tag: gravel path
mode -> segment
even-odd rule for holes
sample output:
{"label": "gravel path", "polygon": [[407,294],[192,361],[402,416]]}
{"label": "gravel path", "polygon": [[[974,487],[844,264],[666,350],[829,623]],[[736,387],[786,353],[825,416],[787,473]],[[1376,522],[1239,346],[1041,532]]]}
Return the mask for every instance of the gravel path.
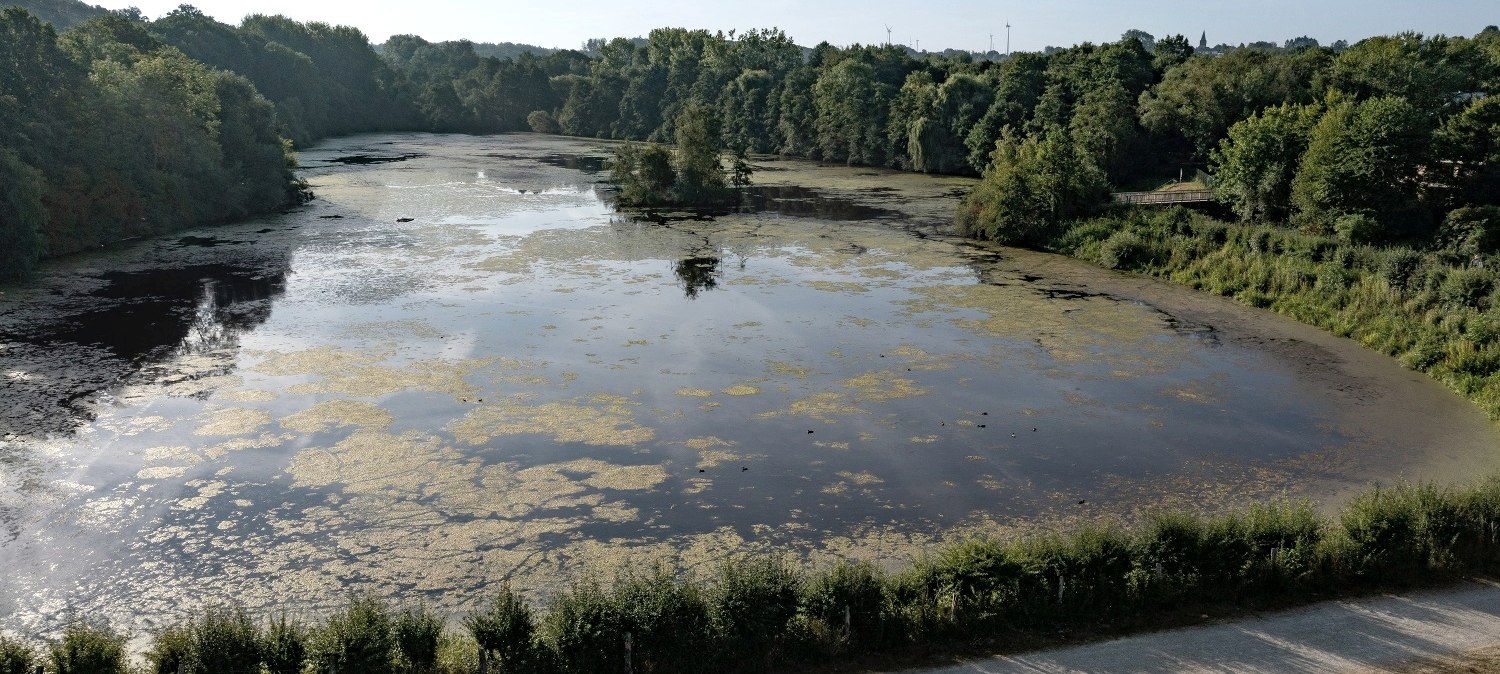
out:
{"label": "gravel path", "polygon": [[1054,674],[1080,672],[1348,673],[1402,668],[1414,661],[1449,658],[1500,644],[1500,584],[1475,582],[1448,589],[1405,596],[1381,596],[1355,600],[1323,603],[1304,608],[1225,623],[1132,636],[1106,642],[996,658],[919,671],[923,674]]}

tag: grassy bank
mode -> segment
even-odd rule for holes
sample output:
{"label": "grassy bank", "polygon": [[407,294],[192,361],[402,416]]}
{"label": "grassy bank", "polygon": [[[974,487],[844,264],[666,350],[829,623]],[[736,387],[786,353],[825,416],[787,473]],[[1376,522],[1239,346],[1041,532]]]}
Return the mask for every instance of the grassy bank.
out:
{"label": "grassy bank", "polygon": [[1109,267],[1146,273],[1274,311],[1398,358],[1405,366],[1428,373],[1481,406],[1493,418],[1500,418],[1500,299],[1496,294],[1496,273],[1490,268],[1475,268],[1470,258],[1441,251],[1422,251],[1400,246],[1378,247],[1342,243],[1334,237],[1307,234],[1285,227],[1226,223],[1180,208],[1168,210],[1139,208],[1113,211],[1099,217],[1076,221],[1049,234],[1040,246]]}
{"label": "grassy bank", "polygon": [[[851,662],[905,660],[923,653],[1032,645],[1183,621],[1184,616],[1306,602],[1321,598],[1431,582],[1500,569],[1500,481],[1499,477],[1459,489],[1422,486],[1368,490],[1333,517],[1323,517],[1308,503],[1271,503],[1226,515],[1161,514],[1132,529],[1101,525],[1018,540],[973,539],[940,547],[906,569],[888,573],[864,563],[803,570],[770,558],[743,558],[724,564],[710,583],[686,582],[661,569],[630,571],[612,585],[578,584],[541,607],[531,606],[503,585],[493,589],[485,608],[450,625],[413,597],[402,607],[360,597],[321,621],[304,622],[281,615],[256,617],[234,608],[212,608],[153,634],[147,656],[133,672],[230,672],[624,672],[627,656],[634,672],[760,671],[838,667]],[[97,622],[68,625],[60,641],[40,647],[0,638],[0,673],[23,672],[38,664],[57,674],[124,672],[124,637]]]}

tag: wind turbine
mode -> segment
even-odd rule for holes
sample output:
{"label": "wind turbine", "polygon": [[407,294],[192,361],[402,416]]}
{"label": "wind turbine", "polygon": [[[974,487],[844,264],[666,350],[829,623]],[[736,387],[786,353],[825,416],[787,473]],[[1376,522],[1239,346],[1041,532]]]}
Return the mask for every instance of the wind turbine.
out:
{"label": "wind turbine", "polygon": [[1008,57],[1011,53],[1010,42],[1010,33],[1011,25],[1007,19],[1006,26],[1006,53]]}
{"label": "wind turbine", "polygon": [[892,27],[886,23],[885,28],[887,32],[887,40],[886,45],[889,46],[890,44],[890,39]]}

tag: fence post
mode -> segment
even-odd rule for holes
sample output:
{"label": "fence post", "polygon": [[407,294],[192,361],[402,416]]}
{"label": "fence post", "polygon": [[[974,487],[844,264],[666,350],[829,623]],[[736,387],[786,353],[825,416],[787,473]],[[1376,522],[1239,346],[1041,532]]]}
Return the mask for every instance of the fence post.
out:
{"label": "fence post", "polygon": [[1063,603],[1066,586],[1066,578],[1059,574],[1059,582],[1057,594],[1057,600],[1060,605]]}
{"label": "fence post", "polygon": [[632,667],[633,659],[632,655],[633,649],[633,642],[631,633],[627,632],[624,636],[625,666],[624,670],[625,674],[632,674]]}
{"label": "fence post", "polygon": [[478,650],[478,674],[488,674],[488,657],[487,650],[481,645]]}
{"label": "fence post", "polygon": [[846,604],[844,608],[844,634],[847,639],[851,634],[851,612],[850,607]]}

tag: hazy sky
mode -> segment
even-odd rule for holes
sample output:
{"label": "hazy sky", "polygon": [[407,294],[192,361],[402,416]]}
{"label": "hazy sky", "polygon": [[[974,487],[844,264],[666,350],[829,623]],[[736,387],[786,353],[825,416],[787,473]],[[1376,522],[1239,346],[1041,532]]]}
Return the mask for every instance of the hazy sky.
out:
{"label": "hazy sky", "polygon": [[[934,50],[949,48],[986,50],[993,32],[995,48],[1004,51],[1007,19],[1011,24],[1012,50],[1038,50],[1048,45],[1067,46],[1083,41],[1115,41],[1126,29],[1139,28],[1157,36],[1184,33],[1196,44],[1200,32],[1207,31],[1210,44],[1247,42],[1309,35],[1325,43],[1409,30],[1470,36],[1489,24],[1500,24],[1500,3],[1495,0],[1151,0],[1061,0],[1022,2],[999,0],[739,0],[667,0],[654,2],[563,0],[548,2],[501,0],[428,0],[413,3],[366,0],[197,0],[192,4],[219,20],[236,25],[246,13],[280,13],[302,21],[320,21],[358,26],[376,43],[397,33],[414,33],[433,41],[465,38],[478,42],[513,42],[574,48],[590,37],[644,36],[651,28],[671,26],[716,30],[779,27],[805,47],[825,40],[837,45],[883,43],[890,24],[892,41]],[[137,6],[153,19],[175,8],[182,0],[102,0],[105,7]]]}

